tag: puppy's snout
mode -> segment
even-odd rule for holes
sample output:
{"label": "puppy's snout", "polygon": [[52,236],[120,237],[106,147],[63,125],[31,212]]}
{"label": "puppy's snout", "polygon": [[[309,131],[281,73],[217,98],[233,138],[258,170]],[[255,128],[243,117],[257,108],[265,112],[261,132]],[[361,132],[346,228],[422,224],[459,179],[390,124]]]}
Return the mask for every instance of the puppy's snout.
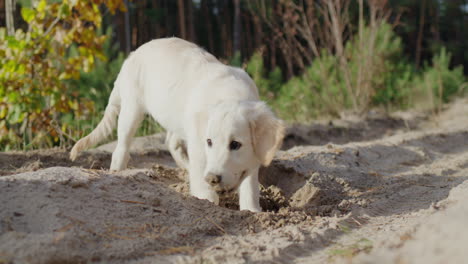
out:
{"label": "puppy's snout", "polygon": [[205,178],[206,182],[210,184],[212,186],[219,184],[221,181],[221,177],[222,179],[221,175],[211,174],[212,173],[208,174]]}

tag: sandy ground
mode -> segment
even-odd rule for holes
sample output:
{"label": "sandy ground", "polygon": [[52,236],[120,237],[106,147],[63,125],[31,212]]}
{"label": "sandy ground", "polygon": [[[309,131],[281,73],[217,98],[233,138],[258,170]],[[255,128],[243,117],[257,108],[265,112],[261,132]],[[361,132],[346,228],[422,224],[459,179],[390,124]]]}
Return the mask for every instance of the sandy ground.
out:
{"label": "sandy ground", "polygon": [[0,263],[291,263],[464,263],[468,247],[468,100],[458,100],[437,116],[413,112],[396,113],[389,117],[372,111],[365,120],[350,116],[338,120],[289,127],[283,147],[270,167],[261,170],[263,213],[239,212],[236,197],[224,197],[220,206],[188,196],[184,172],[176,167],[164,145],[162,135],[135,139],[129,170],[117,173],[107,171],[113,144],[108,144],[82,154],[76,162],[70,162],[66,151],[57,149],[26,152],[0,153]]}

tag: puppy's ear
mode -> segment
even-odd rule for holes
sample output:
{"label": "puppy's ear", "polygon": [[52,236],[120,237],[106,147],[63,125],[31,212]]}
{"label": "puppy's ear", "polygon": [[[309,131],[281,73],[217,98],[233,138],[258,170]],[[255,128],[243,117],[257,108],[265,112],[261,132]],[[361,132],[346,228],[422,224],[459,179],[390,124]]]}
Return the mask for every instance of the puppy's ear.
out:
{"label": "puppy's ear", "polygon": [[249,118],[249,122],[252,141],[254,151],[263,166],[268,166],[272,160],[276,152],[281,146],[285,131],[285,127],[283,121],[275,117],[273,113],[264,102],[254,102],[251,106],[247,114]]}

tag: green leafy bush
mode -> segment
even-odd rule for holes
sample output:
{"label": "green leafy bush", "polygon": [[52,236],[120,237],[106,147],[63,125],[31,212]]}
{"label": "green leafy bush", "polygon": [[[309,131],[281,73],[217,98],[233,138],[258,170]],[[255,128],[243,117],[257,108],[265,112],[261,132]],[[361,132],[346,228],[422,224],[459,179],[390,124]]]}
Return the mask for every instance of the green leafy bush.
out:
{"label": "green leafy bush", "polygon": [[432,65],[425,65],[423,72],[419,75],[415,77],[411,84],[413,89],[411,96],[412,104],[418,107],[439,110],[443,103],[448,102],[453,97],[466,92],[467,86],[465,82],[466,79],[463,73],[463,66],[458,66],[453,69],[450,69],[451,54],[444,48],[442,48],[439,54],[435,55],[432,60]]}
{"label": "green leafy bush", "polygon": [[[125,59],[124,53],[120,52],[118,46],[112,44],[111,39],[112,29],[109,27],[104,35],[98,31],[96,35],[105,37],[102,47],[103,57],[95,60],[93,69],[87,72],[80,70],[80,77],[76,79],[72,79],[65,82],[67,90],[77,91],[79,98],[85,98],[93,102],[93,113],[85,118],[76,118],[74,113],[64,113],[61,118],[61,122],[63,125],[63,131],[77,139],[89,133],[94,129],[101,119],[106,106],[116,78]],[[74,44],[69,51],[68,56],[75,56],[79,52]],[[66,139],[63,145],[69,145],[73,144],[73,139]]]}
{"label": "green leafy bush", "polygon": [[[125,59],[125,54],[119,50],[118,45],[111,42],[112,28],[108,27],[105,35],[106,39],[103,45],[102,51],[106,59],[96,59],[94,68],[88,72],[81,72],[79,79],[68,81],[67,86],[72,90],[79,91],[79,97],[90,99],[94,104],[94,111],[93,115],[86,119],[74,119],[72,114],[63,114],[62,123],[65,124],[67,134],[73,134],[76,139],[80,138],[90,133],[97,125],[102,118],[111,92],[114,87],[114,83]],[[137,132],[138,136],[153,134],[163,129],[148,116],[143,121]],[[77,53],[76,48],[71,48],[70,53],[72,54]],[[115,132],[108,140],[112,140],[116,138]],[[69,142],[67,140],[66,144],[69,145],[73,144],[73,141]],[[99,31],[98,36],[103,35]]]}
{"label": "green leafy bush", "polygon": [[369,27],[364,27],[361,38],[356,37],[347,43],[346,48],[347,57],[350,57],[349,64],[351,78],[356,97],[365,98],[360,109],[365,110],[374,105],[394,106],[401,107],[408,104],[407,98],[409,91],[409,85],[412,77],[415,73],[414,67],[406,60],[403,54],[403,47],[401,38],[396,35],[389,24],[383,23],[373,29]]}
{"label": "green leafy bush", "polygon": [[263,100],[268,101],[274,100],[276,95],[279,91],[281,87],[282,83],[282,75],[281,70],[277,67],[266,76],[268,77],[264,77],[266,73],[265,71],[263,59],[261,52],[255,52],[246,65],[246,70],[250,75],[256,84],[258,88]]}
{"label": "green leafy bush", "polygon": [[[100,112],[104,111],[110,94],[113,88],[114,82],[125,59],[125,54],[119,51],[119,46],[111,43],[112,28],[109,27],[106,31],[105,35],[106,39],[102,46],[102,49],[105,59],[96,59],[93,70],[86,72],[81,70],[80,77],[81,78],[70,80],[67,86],[74,90],[79,90],[81,96],[90,99],[94,102],[96,111]],[[76,48],[72,48],[69,54],[75,54],[78,52]],[[98,32],[98,36],[103,35]]]}
{"label": "green leafy bush", "polygon": [[[312,63],[301,76],[294,77],[279,88],[277,84],[268,91],[277,94],[274,104],[283,118],[298,121],[308,121],[322,114],[336,116],[345,109],[352,109],[355,104],[358,110],[365,110],[373,104],[403,104],[411,73],[411,68],[402,58],[402,47],[401,40],[394,34],[389,25],[383,24],[374,30],[365,27],[359,36],[356,36],[346,43],[342,62],[340,57],[325,50],[321,52],[320,56],[314,58]],[[262,80],[257,76],[256,78],[261,80],[260,85],[268,87],[273,80]],[[247,67],[247,71],[253,75],[255,80],[256,74]],[[260,87],[260,91],[264,93],[268,88]]]}
{"label": "green leafy bush", "polygon": [[277,111],[280,116],[287,120],[306,122],[315,118],[320,115],[337,116],[344,110],[351,109],[362,113],[373,106],[383,106],[389,110],[405,108],[424,103],[434,108],[449,100],[452,96],[466,90],[465,77],[461,66],[453,69],[449,68],[450,56],[444,49],[433,60],[432,65],[428,66],[420,73],[415,68],[403,55],[403,48],[401,40],[393,31],[390,25],[384,23],[373,29],[365,27],[346,43],[343,58],[324,50],[300,76],[293,77],[285,83],[281,83],[281,72],[276,70],[265,77],[263,62],[259,53],[254,54],[247,64],[246,70],[252,76],[260,91],[262,98],[267,100]]}
{"label": "green leafy bush", "polygon": [[[79,91],[71,89],[66,85],[66,81],[79,78],[81,72],[89,72],[93,67],[97,58],[104,60],[102,45],[106,36],[96,36],[96,29],[101,26],[101,15],[98,7],[101,3],[106,4],[112,12],[117,8],[124,8],[122,0],[102,1],[94,1],[86,0],[53,2],[48,4],[46,0],[39,0],[34,8],[21,8],[21,15],[28,24],[28,32],[18,29],[14,36],[8,36],[2,27],[0,31],[0,150],[7,150],[13,148],[27,149],[39,147],[46,147],[60,144],[73,136],[65,133],[66,125],[61,122],[62,115],[71,113],[74,119],[87,119],[94,114],[94,106],[92,100],[79,98]],[[71,46],[75,46],[76,52],[72,54],[68,52]]]}

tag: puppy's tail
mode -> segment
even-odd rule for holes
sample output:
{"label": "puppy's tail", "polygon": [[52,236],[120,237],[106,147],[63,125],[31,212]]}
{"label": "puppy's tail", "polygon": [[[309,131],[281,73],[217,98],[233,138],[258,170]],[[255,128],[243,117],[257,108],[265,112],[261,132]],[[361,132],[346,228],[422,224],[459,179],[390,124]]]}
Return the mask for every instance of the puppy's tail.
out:
{"label": "puppy's tail", "polygon": [[116,123],[116,118],[120,110],[120,102],[121,100],[118,88],[116,84],[111,93],[108,104],[105,110],[104,116],[98,125],[90,134],[83,138],[78,141],[73,147],[70,153],[70,158],[73,162],[75,160],[80,152],[98,143],[104,139],[112,132],[115,127]]}

